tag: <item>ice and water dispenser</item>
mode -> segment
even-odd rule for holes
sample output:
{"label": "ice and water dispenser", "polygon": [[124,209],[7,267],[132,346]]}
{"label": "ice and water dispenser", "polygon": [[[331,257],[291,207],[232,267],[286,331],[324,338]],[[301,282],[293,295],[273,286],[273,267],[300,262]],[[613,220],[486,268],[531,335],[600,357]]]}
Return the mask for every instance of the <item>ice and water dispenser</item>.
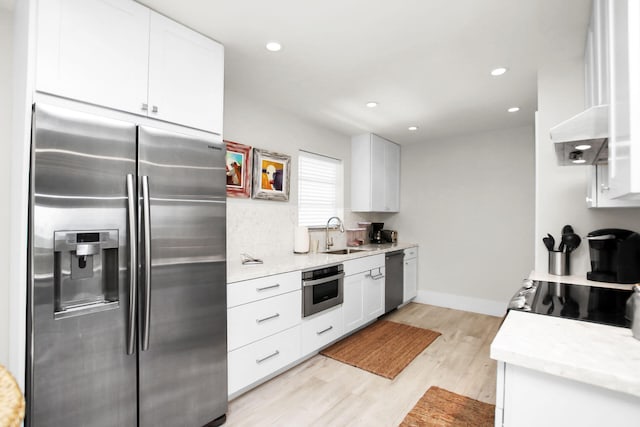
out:
{"label": "ice and water dispenser", "polygon": [[54,231],[54,318],[60,318],[117,308],[119,304],[118,289],[118,230],[108,230]]}

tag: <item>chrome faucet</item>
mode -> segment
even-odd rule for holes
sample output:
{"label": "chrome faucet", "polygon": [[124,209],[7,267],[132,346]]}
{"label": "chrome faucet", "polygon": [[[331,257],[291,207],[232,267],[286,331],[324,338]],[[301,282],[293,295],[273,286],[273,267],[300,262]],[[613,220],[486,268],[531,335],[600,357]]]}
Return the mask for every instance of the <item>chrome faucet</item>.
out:
{"label": "chrome faucet", "polygon": [[332,220],[337,220],[339,225],[339,229],[341,233],[344,233],[344,228],[342,220],[339,217],[335,216],[330,218],[327,222],[325,231],[326,237],[326,250],[328,251],[333,245],[333,239],[329,237],[329,226]]}

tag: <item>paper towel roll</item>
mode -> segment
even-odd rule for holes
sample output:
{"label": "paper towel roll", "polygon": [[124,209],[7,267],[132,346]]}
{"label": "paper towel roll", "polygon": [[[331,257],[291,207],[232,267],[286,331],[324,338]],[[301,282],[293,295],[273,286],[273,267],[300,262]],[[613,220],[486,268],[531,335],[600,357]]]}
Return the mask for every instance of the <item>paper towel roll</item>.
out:
{"label": "paper towel roll", "polygon": [[294,234],[294,253],[309,253],[309,233],[307,227],[296,227]]}

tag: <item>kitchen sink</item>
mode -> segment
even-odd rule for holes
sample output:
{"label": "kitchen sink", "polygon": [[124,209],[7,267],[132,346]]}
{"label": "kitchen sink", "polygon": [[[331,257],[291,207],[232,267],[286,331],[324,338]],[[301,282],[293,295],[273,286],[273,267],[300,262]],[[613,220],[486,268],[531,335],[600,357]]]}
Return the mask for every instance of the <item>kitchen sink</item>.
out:
{"label": "kitchen sink", "polygon": [[328,251],[324,253],[331,254],[344,255],[354,253],[363,252],[366,250],[362,249],[355,249],[348,248],[344,249],[341,249],[329,251]]}

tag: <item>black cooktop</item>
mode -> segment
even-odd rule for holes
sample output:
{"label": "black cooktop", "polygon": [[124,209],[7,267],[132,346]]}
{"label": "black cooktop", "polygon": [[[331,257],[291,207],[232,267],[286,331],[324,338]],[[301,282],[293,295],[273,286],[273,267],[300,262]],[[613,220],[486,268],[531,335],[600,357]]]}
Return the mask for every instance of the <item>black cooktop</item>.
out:
{"label": "black cooktop", "polygon": [[531,308],[531,312],[548,315],[624,327],[630,327],[630,321],[625,318],[626,301],[632,294],[632,290],[625,290],[541,281],[536,281],[538,285]]}

